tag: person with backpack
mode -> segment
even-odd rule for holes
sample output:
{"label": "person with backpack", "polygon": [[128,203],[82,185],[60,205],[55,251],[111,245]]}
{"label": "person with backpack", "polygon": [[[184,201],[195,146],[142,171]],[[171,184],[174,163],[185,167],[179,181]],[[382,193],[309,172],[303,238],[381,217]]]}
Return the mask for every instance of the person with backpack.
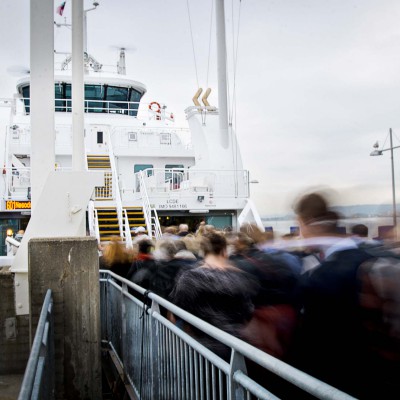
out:
{"label": "person with backpack", "polygon": [[383,383],[368,342],[368,334],[362,316],[365,309],[360,300],[360,266],[369,261],[373,260],[374,256],[358,246],[352,238],[337,233],[338,215],[329,208],[327,200],[322,194],[314,192],[302,196],[295,207],[301,234],[304,238],[319,244],[312,247],[317,252],[320,262],[318,266],[300,276],[298,292],[298,299],[300,306],[300,328],[296,339],[294,363],[296,367],[325,382],[357,398],[392,398]]}

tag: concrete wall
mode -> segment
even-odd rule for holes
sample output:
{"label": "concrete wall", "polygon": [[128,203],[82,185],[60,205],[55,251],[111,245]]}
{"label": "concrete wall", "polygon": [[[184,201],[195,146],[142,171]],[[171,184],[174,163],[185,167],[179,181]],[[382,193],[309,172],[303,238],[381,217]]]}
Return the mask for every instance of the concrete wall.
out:
{"label": "concrete wall", "polygon": [[16,316],[15,309],[14,274],[9,271],[9,267],[1,267],[0,270],[0,375],[13,374],[23,374],[28,360],[30,348],[29,343],[29,315],[24,315]]}
{"label": "concrete wall", "polygon": [[97,242],[95,238],[77,238],[31,239],[28,244],[29,264],[30,302],[32,334],[34,333],[46,291],[49,287],[53,291],[55,334],[55,349],[56,399],[101,399],[101,365],[100,304],[100,299]]}

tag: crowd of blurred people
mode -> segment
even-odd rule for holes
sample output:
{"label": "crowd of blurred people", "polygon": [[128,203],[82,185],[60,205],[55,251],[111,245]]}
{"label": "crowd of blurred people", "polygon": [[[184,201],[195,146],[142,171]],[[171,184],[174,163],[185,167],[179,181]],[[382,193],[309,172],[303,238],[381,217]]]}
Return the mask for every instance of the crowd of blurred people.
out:
{"label": "crowd of blurred people", "polygon": [[[400,386],[397,374],[400,369],[400,258],[384,243],[368,238],[368,228],[362,224],[353,226],[350,234],[340,233],[338,229],[339,216],[329,205],[323,194],[314,191],[299,198],[294,208],[299,224],[299,235],[275,239],[270,232],[263,232],[255,224],[244,224],[237,233],[230,229],[220,230],[203,222],[191,233],[187,224],[164,228],[162,238],[154,242],[146,233],[144,227],[136,233],[133,249],[128,249],[116,237],[104,247],[100,261],[101,268],[108,268],[117,274],[165,298],[188,312],[323,381],[357,398],[381,398],[390,399],[396,397]],[[224,359],[229,359],[229,351],[222,344],[172,315],[164,314],[176,324]]]}

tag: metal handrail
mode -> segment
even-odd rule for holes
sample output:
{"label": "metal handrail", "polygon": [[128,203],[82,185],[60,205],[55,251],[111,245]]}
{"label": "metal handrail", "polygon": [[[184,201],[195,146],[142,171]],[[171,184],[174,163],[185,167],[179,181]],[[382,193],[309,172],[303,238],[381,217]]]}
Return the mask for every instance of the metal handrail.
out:
{"label": "metal handrail", "polygon": [[133,247],[132,237],[130,229],[129,220],[126,209],[123,209],[123,213],[124,229],[125,239],[126,243],[126,247],[131,248]]}
{"label": "metal handrail", "polygon": [[52,291],[48,289],[45,297],[32,346],[30,355],[25,372],[18,398],[18,400],[39,399],[38,400],[54,398],[55,377],[54,368],[54,330],[52,310],[53,304]]}
{"label": "metal handrail", "polygon": [[156,209],[153,207],[151,207],[144,178],[144,173],[147,173],[148,169],[143,171],[140,171],[136,174],[139,178],[140,189],[140,193],[142,201],[144,217],[146,222],[147,230],[151,237],[155,236],[155,239],[159,239],[161,236],[161,230]]}
{"label": "metal handrail", "polygon": [[108,139],[107,144],[108,148],[108,152],[111,168],[112,177],[113,183],[112,190],[115,197],[117,213],[120,233],[123,238],[125,234],[123,227],[123,218],[121,194],[119,186],[118,176],[116,173],[117,170],[112,146],[111,135],[112,134],[108,133]]}
{"label": "metal handrail", "polygon": [[[178,391],[177,395],[164,398],[198,398],[180,396],[182,390],[186,395],[195,381],[195,391],[201,386],[199,382],[205,374],[204,369],[213,370],[209,377],[219,376],[219,382],[226,380],[227,394],[220,398],[239,399],[250,398],[252,394],[261,399],[277,399],[268,389],[255,382],[246,372],[245,358],[266,369],[287,382],[288,386],[293,385],[318,398],[337,400],[349,400],[353,397],[311,376],[200,319],[176,306],[163,298],[107,270],[100,271],[102,313],[103,317],[102,338],[107,342],[123,365],[125,375],[136,391],[139,398],[159,398],[158,392],[164,390],[171,392]],[[159,306],[231,349],[231,357],[230,362],[225,361],[161,315]],[[137,294],[147,297],[151,302],[151,308],[142,313],[143,303],[138,299]],[[142,386],[142,376],[139,377],[138,368],[144,370],[146,381]],[[193,369],[191,359],[197,360]],[[207,367],[198,361],[202,358]],[[145,336],[147,346],[142,345]],[[205,384],[212,384],[206,380]],[[141,362],[139,368],[137,362]],[[190,367],[190,371],[184,369]],[[126,329],[128,323],[130,328]]]}

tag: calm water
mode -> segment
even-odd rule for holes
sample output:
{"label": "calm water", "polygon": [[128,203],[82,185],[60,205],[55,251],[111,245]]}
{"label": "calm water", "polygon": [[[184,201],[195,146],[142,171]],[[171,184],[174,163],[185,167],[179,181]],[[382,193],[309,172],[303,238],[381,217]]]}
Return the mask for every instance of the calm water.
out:
{"label": "calm water", "polygon": [[[369,227],[369,238],[378,237],[378,226],[393,225],[393,221],[392,217],[376,217],[374,218],[368,218],[346,219],[340,220],[339,226],[346,228],[346,232],[350,234],[351,227],[356,224],[363,224]],[[283,220],[271,221],[263,220],[264,227],[272,227],[275,234],[278,236],[290,233],[290,228],[298,226],[298,225],[296,220]]]}

